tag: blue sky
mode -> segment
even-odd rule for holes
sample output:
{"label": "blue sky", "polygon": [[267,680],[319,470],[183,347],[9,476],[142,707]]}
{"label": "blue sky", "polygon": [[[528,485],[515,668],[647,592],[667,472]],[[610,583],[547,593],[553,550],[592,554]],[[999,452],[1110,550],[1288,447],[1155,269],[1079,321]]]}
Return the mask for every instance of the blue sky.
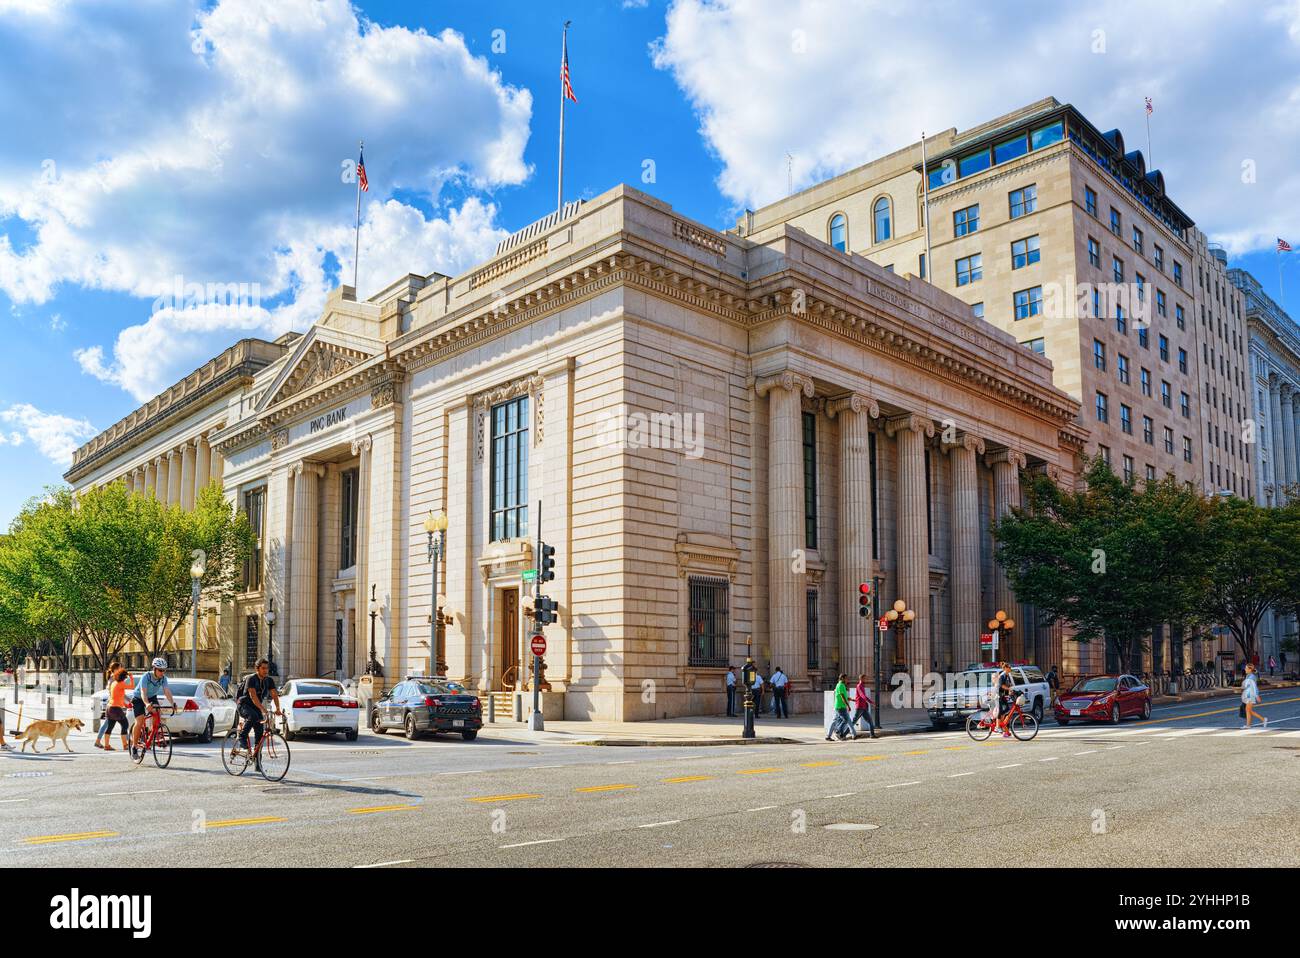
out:
{"label": "blue sky", "polygon": [[[593,196],[621,181],[646,189],[693,218],[725,229],[742,210],[783,196],[790,152],[797,189],[915,140],[922,129],[964,128],[1048,94],[1075,104],[1102,129],[1119,126],[1130,144],[1145,143],[1141,98],[1153,96],[1152,152],[1175,200],[1277,298],[1276,235],[1300,243],[1300,0],[1266,3],[1094,2],[1084,6],[1009,2],[978,8],[953,0],[903,5],[865,0],[679,0],[675,2],[443,3],[360,0],[0,0],[0,126],[10,133],[0,145],[0,320],[9,323],[0,369],[0,522],[7,524],[27,497],[59,479],[73,448],[243,335],[271,336],[310,324],[330,286],[351,277],[354,188],[345,176],[363,136],[371,189],[364,199],[360,283],[363,296],[405,271],[457,273],[486,256],[500,237],[554,208],[560,24],[571,18],[570,64],[579,103],[566,113],[566,198]],[[190,307],[160,295],[177,284],[242,284],[256,295],[252,305]],[[1292,304],[1300,307],[1300,253],[1283,259]]]}

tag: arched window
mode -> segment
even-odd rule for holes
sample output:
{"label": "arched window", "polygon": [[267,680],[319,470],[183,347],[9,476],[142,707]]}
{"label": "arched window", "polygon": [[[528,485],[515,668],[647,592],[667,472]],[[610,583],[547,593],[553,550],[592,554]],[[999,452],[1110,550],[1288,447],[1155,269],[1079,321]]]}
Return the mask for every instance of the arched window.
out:
{"label": "arched window", "polygon": [[888,197],[882,196],[873,204],[874,242],[879,243],[889,240],[892,234],[891,227],[891,209]]}
{"label": "arched window", "polygon": [[841,213],[837,213],[832,216],[829,226],[829,243],[836,249],[842,252],[847,252],[847,218]]}

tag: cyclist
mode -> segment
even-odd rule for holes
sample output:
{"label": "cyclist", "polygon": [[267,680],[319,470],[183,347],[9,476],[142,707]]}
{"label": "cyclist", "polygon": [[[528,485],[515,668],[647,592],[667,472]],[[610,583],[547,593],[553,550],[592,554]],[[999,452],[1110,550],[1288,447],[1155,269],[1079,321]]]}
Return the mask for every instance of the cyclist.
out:
{"label": "cyclist", "polygon": [[238,711],[243,723],[240,734],[238,747],[234,750],[234,754],[249,750],[249,731],[255,732],[256,737],[255,742],[259,745],[263,734],[263,722],[268,716],[265,702],[268,695],[273,700],[277,714],[283,714],[278,693],[274,679],[269,676],[269,661],[263,657],[256,662],[255,671],[245,679],[238,697]]}
{"label": "cyclist", "polygon": [[175,701],[168,685],[166,674],[168,664],[165,658],[157,657],[152,660],[151,671],[143,675],[135,687],[131,703],[134,719],[131,742],[131,753],[134,757],[140,741],[146,714],[159,706],[159,695],[163,694],[171,706],[175,709]]}
{"label": "cyclist", "polygon": [[996,678],[995,691],[997,710],[996,717],[996,727],[1000,728],[1004,737],[1010,737],[1010,733],[1007,723],[1009,719],[1015,696],[1014,686],[1015,682],[1009,663],[1003,662],[1001,666],[1002,671]]}

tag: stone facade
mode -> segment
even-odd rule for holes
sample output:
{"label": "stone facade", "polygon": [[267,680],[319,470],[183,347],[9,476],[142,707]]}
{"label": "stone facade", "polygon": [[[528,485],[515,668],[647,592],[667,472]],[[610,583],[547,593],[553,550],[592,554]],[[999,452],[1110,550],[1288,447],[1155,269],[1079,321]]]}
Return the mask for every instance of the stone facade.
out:
{"label": "stone facade", "polygon": [[[621,186],[514,235],[490,261],[461,276],[408,276],[363,303],[343,286],[308,333],[278,346],[282,354],[208,410],[209,475],[219,460],[227,496],[260,518],[261,560],[235,604],[221,612],[223,656],[239,669],[267,650],[274,601],[274,654],[282,673],[355,676],[365,671],[372,640],[385,685],[445,663],[447,675],[486,692],[526,679],[537,529],[557,549],[556,576],[543,590],[559,604],[559,622],[546,628],[547,714],[625,720],[722,711],[725,668],[752,653],[764,675],[779,665],[792,678],[795,708],[821,708],[817,694],[841,670],[872,672],[873,620],[857,616],[857,583],[877,579],[885,606],[902,597],[918,614],[900,649],[890,633],[885,661],[945,669],[978,659],[978,632],[999,603],[1014,603],[993,565],[990,523],[1018,501],[1024,471],[1043,468],[1070,484],[1089,437],[1075,400],[1052,384],[1052,365],[936,287],[831,248],[819,237],[780,223],[748,237],[717,233],[636,190]],[[138,462],[160,459],[161,445],[144,433],[68,477],[77,485],[130,479]],[[1044,631],[1005,650],[1078,671],[1077,651]],[[430,512],[448,514],[445,555],[434,585],[423,521]],[[202,472],[202,446],[178,457],[180,484]],[[434,594],[446,626],[434,627]]]}

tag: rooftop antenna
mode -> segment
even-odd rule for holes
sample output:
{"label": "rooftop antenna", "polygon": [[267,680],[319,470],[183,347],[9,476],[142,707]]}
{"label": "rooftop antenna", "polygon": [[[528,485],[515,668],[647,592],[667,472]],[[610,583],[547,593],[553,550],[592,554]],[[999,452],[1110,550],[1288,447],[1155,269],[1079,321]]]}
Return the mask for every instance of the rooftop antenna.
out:
{"label": "rooftop antenna", "polygon": [[787,152],[785,154],[787,161],[787,195],[793,195],[792,165],[793,157],[791,153]]}

